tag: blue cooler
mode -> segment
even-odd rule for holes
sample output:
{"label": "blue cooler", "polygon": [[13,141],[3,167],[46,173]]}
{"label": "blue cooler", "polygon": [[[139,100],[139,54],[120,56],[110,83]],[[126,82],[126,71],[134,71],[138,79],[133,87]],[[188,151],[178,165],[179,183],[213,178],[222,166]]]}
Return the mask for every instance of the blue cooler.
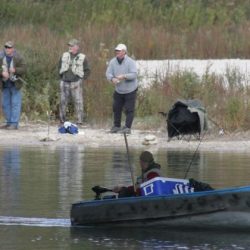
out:
{"label": "blue cooler", "polygon": [[191,193],[195,191],[194,190],[189,184],[189,180],[184,179],[166,178],[160,177],[156,177],[140,185],[141,195],[144,196],[164,195],[173,194]]}

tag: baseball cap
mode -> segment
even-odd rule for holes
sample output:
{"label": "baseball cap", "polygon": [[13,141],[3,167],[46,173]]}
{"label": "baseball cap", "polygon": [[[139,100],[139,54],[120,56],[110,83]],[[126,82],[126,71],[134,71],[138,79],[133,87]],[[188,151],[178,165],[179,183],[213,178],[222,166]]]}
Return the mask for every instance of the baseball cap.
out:
{"label": "baseball cap", "polygon": [[68,43],[69,46],[72,46],[79,45],[80,41],[79,43],[79,40],[75,39],[71,39]]}
{"label": "baseball cap", "polygon": [[115,49],[115,50],[119,51],[123,50],[127,52],[127,48],[125,44],[118,44]]}
{"label": "baseball cap", "polygon": [[152,153],[148,151],[145,151],[141,153],[140,158],[141,161],[149,163],[153,162],[154,160]]}
{"label": "baseball cap", "polygon": [[4,47],[6,47],[10,48],[14,47],[14,43],[11,41],[7,41],[4,45]]}

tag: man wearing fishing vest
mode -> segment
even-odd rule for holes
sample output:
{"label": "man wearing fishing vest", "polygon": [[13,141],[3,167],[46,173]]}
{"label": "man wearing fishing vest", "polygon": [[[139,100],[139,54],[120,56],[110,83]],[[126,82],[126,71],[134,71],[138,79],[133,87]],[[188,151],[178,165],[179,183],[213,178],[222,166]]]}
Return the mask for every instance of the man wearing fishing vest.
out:
{"label": "man wearing fishing vest", "polygon": [[69,48],[68,52],[64,52],[59,62],[60,86],[60,119],[61,123],[67,122],[66,112],[70,97],[72,97],[74,104],[74,110],[76,118],[76,124],[81,125],[84,119],[83,86],[83,81],[87,79],[90,74],[90,68],[85,54],[80,53],[80,48],[78,39],[71,39],[68,44]]}
{"label": "man wearing fishing vest", "polygon": [[19,78],[24,74],[26,70],[26,66],[23,59],[19,53],[15,50],[13,41],[9,41],[5,43],[4,48],[0,53],[0,68],[1,66],[0,84],[2,91],[2,107],[6,123],[6,124],[0,127],[3,129],[14,130],[18,129],[21,110],[22,96],[21,89],[23,82]]}

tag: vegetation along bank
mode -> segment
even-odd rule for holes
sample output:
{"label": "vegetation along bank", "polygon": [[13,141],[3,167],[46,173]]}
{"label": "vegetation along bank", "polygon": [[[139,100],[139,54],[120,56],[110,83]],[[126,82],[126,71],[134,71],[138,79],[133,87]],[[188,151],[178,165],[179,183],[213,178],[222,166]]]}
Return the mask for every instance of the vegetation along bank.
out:
{"label": "vegetation along bank", "polygon": [[[250,35],[249,31],[250,21],[250,11],[249,0],[216,0],[212,1],[204,0],[123,0],[109,0],[103,1],[81,0],[40,1],[30,0],[17,1],[13,0],[2,0],[0,4],[1,34],[0,40],[1,44],[10,39],[15,40],[18,50],[23,53],[28,65],[28,72],[25,78],[28,84],[23,88],[23,119],[34,120],[41,119],[46,121],[48,111],[52,111],[53,119],[58,119],[59,88],[57,68],[59,57],[64,50],[69,39],[75,37],[81,40],[81,45],[89,59],[93,73],[85,85],[85,105],[88,123],[103,125],[110,121],[112,114],[112,96],[113,88],[107,82],[105,77],[106,63],[113,55],[113,47],[120,42],[127,44],[130,54],[139,60],[174,59],[212,59],[231,58],[250,59]],[[218,75],[209,73],[200,78],[194,73],[187,71],[178,71],[154,82],[150,89],[140,88],[136,111],[135,125],[157,127],[162,123],[162,117],[158,116],[158,111],[168,111],[177,98],[196,98],[202,101],[210,117],[227,130],[250,130],[250,105],[249,100],[250,93],[249,84],[244,82],[243,76],[233,69],[226,72],[230,84],[225,87],[224,78]],[[139,122],[147,120],[147,124]]]}

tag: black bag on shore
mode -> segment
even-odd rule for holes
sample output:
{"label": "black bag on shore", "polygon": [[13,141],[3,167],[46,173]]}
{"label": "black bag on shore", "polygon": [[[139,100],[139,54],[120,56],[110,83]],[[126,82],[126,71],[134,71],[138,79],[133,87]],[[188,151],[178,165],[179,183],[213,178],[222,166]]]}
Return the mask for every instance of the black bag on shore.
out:
{"label": "black bag on shore", "polygon": [[167,121],[167,128],[169,141],[171,137],[179,136],[197,134],[200,138],[200,134],[205,130],[207,130],[207,120],[205,108],[204,108],[199,100],[178,100],[172,107],[170,111],[168,112]]}

